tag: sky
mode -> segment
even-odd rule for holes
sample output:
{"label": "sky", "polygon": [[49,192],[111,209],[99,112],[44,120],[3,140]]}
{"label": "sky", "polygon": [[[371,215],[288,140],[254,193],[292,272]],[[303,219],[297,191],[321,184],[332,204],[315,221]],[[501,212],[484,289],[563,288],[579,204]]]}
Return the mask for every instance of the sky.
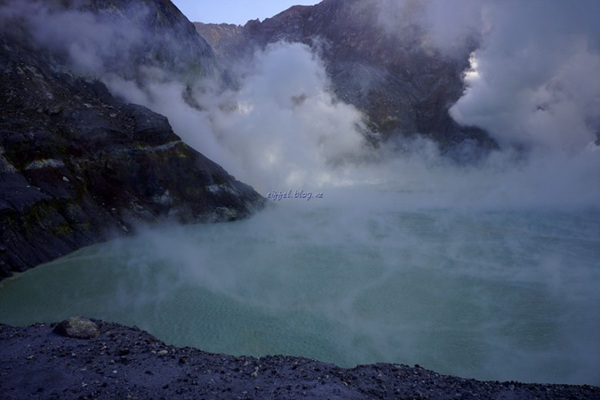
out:
{"label": "sky", "polygon": [[289,8],[294,5],[313,5],[319,3],[320,0],[224,0],[217,1],[206,0],[174,0],[172,1],[189,20],[193,22],[216,23],[229,23],[243,25],[250,20],[258,18],[262,21],[275,15]]}

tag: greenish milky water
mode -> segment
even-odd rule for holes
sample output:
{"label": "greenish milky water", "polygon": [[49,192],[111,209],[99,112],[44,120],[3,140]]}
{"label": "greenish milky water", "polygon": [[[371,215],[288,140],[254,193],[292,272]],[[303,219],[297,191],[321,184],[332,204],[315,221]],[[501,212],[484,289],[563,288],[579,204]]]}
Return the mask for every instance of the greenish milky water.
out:
{"label": "greenish milky water", "polygon": [[357,192],[348,189],[326,192],[321,200],[282,199],[248,220],[224,224],[162,227],[145,231],[136,237],[93,246],[0,283],[0,322],[16,325],[57,321],[76,314],[138,326],[173,345],[197,347],[208,351],[250,355],[283,354],[304,356],[348,367],[363,363],[384,362],[416,364],[444,373],[481,379],[600,384],[600,211],[517,208],[455,208],[415,205],[406,193],[389,191]]}

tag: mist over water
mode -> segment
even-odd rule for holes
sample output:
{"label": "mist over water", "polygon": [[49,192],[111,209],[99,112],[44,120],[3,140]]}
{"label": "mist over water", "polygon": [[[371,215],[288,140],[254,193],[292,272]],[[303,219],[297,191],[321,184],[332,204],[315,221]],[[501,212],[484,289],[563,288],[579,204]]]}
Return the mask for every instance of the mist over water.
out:
{"label": "mist over water", "polygon": [[[239,69],[239,90],[219,91],[215,82],[199,81],[190,90],[197,107],[184,100],[185,85],[154,69],[135,83],[113,75],[99,75],[113,93],[165,115],[183,140],[271,199],[267,208],[250,219],[226,224],[145,228],[139,236],[91,247],[0,284],[0,321],[15,324],[55,321],[77,314],[136,325],[173,344],[235,354],[291,354],[315,358],[345,366],[375,362],[416,363],[439,372],[482,379],[600,384],[600,158],[594,139],[599,128],[597,72],[598,49],[592,25],[571,23],[582,11],[576,7],[556,27],[555,37],[564,46],[548,54],[547,24],[532,26],[525,42],[516,42],[508,27],[520,25],[513,15],[532,16],[541,2],[529,2],[522,14],[513,12],[518,3],[464,2],[463,28],[440,23],[441,15],[448,19],[446,2],[432,1],[415,13],[429,33],[423,45],[437,47],[449,54],[475,30],[484,43],[472,56],[472,68],[464,74],[468,89],[451,111],[460,123],[476,124],[489,130],[501,147],[474,163],[461,165],[442,155],[435,144],[425,139],[404,140],[401,152],[385,144],[376,150],[366,144],[364,116],[353,106],[340,101],[333,92],[322,61],[306,45],[279,43],[257,52],[251,62]],[[411,2],[380,2],[382,15],[392,16]],[[396,21],[383,18],[381,23],[393,32]]]}
{"label": "mist over water", "polygon": [[417,206],[410,198],[424,193],[394,190],[373,185],[327,190],[321,200],[284,199],[248,220],[225,224],[167,227],[148,231],[137,237],[92,247],[3,283],[0,295],[2,321],[17,324],[57,320],[77,314],[138,325],[171,344],[196,346],[209,351],[237,354],[289,354],[311,357],[345,366],[374,362],[416,363],[439,372],[483,379],[599,384],[600,321],[598,284],[600,280],[600,211],[473,210]]}

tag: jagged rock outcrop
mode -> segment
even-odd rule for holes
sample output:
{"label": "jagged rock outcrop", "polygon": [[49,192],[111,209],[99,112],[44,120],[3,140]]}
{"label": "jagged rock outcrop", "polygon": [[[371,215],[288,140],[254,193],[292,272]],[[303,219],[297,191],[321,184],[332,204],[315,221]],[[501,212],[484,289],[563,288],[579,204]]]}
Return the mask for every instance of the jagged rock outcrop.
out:
{"label": "jagged rock outcrop", "polygon": [[211,45],[215,55],[224,64],[231,64],[235,55],[239,55],[246,57],[251,53],[247,52],[253,47],[246,47],[247,43],[247,39],[244,35],[244,27],[233,24],[206,24],[195,22],[194,24],[195,28],[207,42]]}
{"label": "jagged rock outcrop", "polygon": [[484,131],[475,127],[461,127],[448,115],[448,110],[461,96],[464,90],[462,74],[469,66],[469,55],[476,43],[476,38],[465,41],[463,48],[450,57],[425,44],[426,33],[416,24],[404,24],[392,32],[385,29],[380,22],[379,0],[325,0],[314,6],[295,6],[265,21],[252,20],[243,26],[221,25],[196,23],[196,29],[213,47],[223,65],[231,65],[240,60],[248,59],[254,51],[277,41],[298,42],[311,46],[323,59],[337,96],[344,101],[354,105],[367,115],[369,127],[384,140],[409,135],[420,134],[433,139],[447,149],[470,138],[487,146],[494,144]]}
{"label": "jagged rock outcrop", "polygon": [[[112,96],[104,84],[89,75],[82,77],[71,71],[69,61],[58,51],[42,46],[27,33],[14,28],[23,25],[22,21],[5,19],[5,29],[0,30],[0,69],[3,75],[0,89],[0,279],[73,251],[81,247],[134,231],[137,225],[168,219],[183,222],[207,222],[232,220],[245,217],[262,205],[264,199],[250,187],[237,181],[219,166],[185,144],[173,131],[167,119],[142,106],[126,103]],[[211,53],[180,55],[181,59],[189,58],[190,63],[173,73],[184,75],[191,72],[209,74],[215,63]],[[169,2],[147,0],[156,6],[157,20],[168,25],[171,14],[161,14],[162,10],[177,10]],[[102,3],[106,10],[116,10],[115,2],[83,1],[79,3],[91,7]],[[193,43],[197,37],[201,48],[203,42],[180,13],[179,18],[192,29],[187,41]],[[160,65],[162,56],[158,55],[151,61]],[[146,48],[140,53],[131,57],[146,57]],[[171,60],[171,56],[165,53],[165,60]]]}

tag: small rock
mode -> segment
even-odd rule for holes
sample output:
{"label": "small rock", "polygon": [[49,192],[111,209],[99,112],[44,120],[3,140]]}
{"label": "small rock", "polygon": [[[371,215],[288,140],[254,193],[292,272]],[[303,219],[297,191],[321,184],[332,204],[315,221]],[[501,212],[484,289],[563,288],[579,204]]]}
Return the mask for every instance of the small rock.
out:
{"label": "small rock", "polygon": [[82,317],[72,317],[59,323],[53,330],[53,332],[63,336],[74,338],[88,339],[97,337],[101,333],[97,325],[97,324],[86,318]]}
{"label": "small rock", "polygon": [[57,115],[61,113],[63,109],[62,106],[58,105],[51,107],[46,110],[47,114],[53,116]]}

